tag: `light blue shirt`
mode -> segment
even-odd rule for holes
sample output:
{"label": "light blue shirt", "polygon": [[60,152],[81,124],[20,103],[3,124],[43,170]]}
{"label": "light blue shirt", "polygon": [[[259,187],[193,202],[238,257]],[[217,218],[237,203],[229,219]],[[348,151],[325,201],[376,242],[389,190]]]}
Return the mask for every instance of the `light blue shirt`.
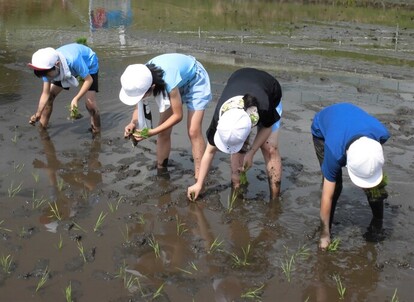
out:
{"label": "light blue shirt", "polygon": [[166,84],[167,93],[170,93],[172,89],[177,88],[175,87],[181,88],[196,76],[196,60],[194,57],[187,55],[175,53],[170,54],[164,54],[153,58],[146,64],[153,64],[161,68],[164,72],[163,79]]}

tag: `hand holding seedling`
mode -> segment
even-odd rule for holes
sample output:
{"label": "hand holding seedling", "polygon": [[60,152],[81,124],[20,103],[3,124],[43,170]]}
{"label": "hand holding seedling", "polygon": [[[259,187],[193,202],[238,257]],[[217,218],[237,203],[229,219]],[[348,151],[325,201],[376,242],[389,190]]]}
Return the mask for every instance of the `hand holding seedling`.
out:
{"label": "hand holding seedling", "polygon": [[140,141],[144,139],[146,139],[150,137],[149,128],[143,128],[139,130],[135,129],[132,133],[132,135],[136,140]]}
{"label": "hand holding seedling", "polygon": [[74,98],[71,103],[69,107],[70,113],[69,119],[74,120],[81,118],[82,116],[79,111],[78,108],[78,100]]}

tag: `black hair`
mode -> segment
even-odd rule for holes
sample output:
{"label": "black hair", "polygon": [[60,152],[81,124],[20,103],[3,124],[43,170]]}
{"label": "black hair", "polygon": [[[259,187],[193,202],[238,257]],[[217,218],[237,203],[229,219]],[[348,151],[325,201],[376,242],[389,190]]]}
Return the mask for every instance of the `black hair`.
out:
{"label": "black hair", "polygon": [[167,86],[163,78],[164,72],[160,67],[158,67],[154,64],[147,64],[146,66],[148,67],[152,75],[153,80],[152,84],[154,84],[155,85],[153,89],[153,95],[154,97],[162,93],[165,98],[167,93],[166,90]]}
{"label": "black hair", "polygon": [[246,110],[248,108],[253,106],[258,107],[258,102],[257,98],[247,93],[243,96],[244,104],[244,110]]}
{"label": "black hair", "polygon": [[47,76],[47,75],[50,71],[55,70],[56,66],[54,66],[50,69],[44,70],[34,70],[34,72],[35,76],[39,78]]}

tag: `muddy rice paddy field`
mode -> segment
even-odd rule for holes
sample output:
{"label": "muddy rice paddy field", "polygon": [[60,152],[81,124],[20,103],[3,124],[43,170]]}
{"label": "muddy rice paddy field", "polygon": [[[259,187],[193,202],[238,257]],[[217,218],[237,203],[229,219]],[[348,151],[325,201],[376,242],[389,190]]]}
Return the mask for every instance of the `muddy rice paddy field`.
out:
{"label": "muddy rice paddy field", "polygon": [[[129,1],[115,1],[130,8],[131,16],[122,24],[105,28],[93,28],[89,19],[90,11],[99,7],[116,10],[105,1],[90,1],[88,8],[80,1],[50,1],[55,8],[33,6],[28,14],[6,1],[0,1],[4,13],[0,15],[0,141],[2,158],[0,165],[0,301],[351,301],[412,301],[414,225],[413,187],[414,161],[414,72],[414,27],[335,20],[285,22],[273,30],[259,30],[255,27],[230,26],[223,29],[179,26],[175,18],[168,27],[162,10],[152,29],[142,27],[140,19],[156,12],[147,1],[139,8]],[[229,75],[238,68],[247,66],[261,68],[273,74],[282,84],[284,108],[280,144],[283,163],[282,192],[279,202],[269,202],[269,193],[263,158],[259,152],[248,175],[248,184],[235,202],[231,203],[229,156],[217,153],[203,194],[197,202],[189,202],[186,197],[187,187],[193,184],[193,164],[184,121],[174,127],[170,166],[164,171],[155,170],[155,139],[151,138],[134,147],[123,136],[123,128],[129,121],[133,109],[119,102],[120,76],[128,64],[145,62],[150,58],[163,52],[183,52],[197,57],[209,72],[214,98],[205,114],[204,130],[209,123],[217,100]],[[369,242],[364,237],[371,218],[371,212],[363,193],[346,178],[334,221],[333,236],[341,241],[335,252],[318,252],[320,182],[321,176],[310,133],[310,126],[314,114],[325,106],[342,101],[353,102],[377,117],[387,126],[393,137],[384,145],[389,196],[386,203],[383,241]],[[69,43],[83,36],[100,57],[100,90],[98,97],[103,126],[102,135],[93,139],[88,131],[89,122],[86,110],[82,107],[83,119],[68,121],[68,106],[75,89],[61,94],[56,101],[50,127],[46,131],[28,124],[29,117],[35,112],[42,83],[25,67],[35,49]],[[167,2],[163,4],[172,13],[183,12],[182,19],[189,10]],[[55,24],[44,24],[45,15]]]}

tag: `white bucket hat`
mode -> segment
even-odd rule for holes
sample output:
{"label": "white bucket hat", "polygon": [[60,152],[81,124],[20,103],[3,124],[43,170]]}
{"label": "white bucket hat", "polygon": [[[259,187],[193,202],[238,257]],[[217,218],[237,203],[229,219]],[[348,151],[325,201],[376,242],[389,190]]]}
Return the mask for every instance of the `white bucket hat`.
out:
{"label": "white bucket hat", "polygon": [[47,48],[43,48],[36,51],[32,56],[32,62],[27,64],[29,67],[35,70],[48,70],[54,67],[56,63],[59,59],[59,57],[58,52],[53,48],[49,47]]}
{"label": "white bucket hat", "polygon": [[249,116],[243,109],[234,108],[225,112],[220,116],[217,127],[216,132],[214,136],[214,142],[217,148],[222,152],[231,154],[239,152],[243,146],[251,131],[252,125],[251,120]]}
{"label": "white bucket hat", "polygon": [[384,161],[382,145],[376,140],[365,137],[361,137],[352,143],[349,147],[347,153],[347,167],[348,173],[352,182],[359,187],[364,188],[371,188],[377,186],[381,181],[383,177],[383,173],[382,169]]}
{"label": "white bucket hat", "polygon": [[127,105],[135,105],[142,99],[145,94],[150,88],[152,84],[153,80],[151,72],[147,66],[143,64],[134,64],[128,66],[125,70],[120,79],[122,87],[119,94],[119,97],[122,102]]}

